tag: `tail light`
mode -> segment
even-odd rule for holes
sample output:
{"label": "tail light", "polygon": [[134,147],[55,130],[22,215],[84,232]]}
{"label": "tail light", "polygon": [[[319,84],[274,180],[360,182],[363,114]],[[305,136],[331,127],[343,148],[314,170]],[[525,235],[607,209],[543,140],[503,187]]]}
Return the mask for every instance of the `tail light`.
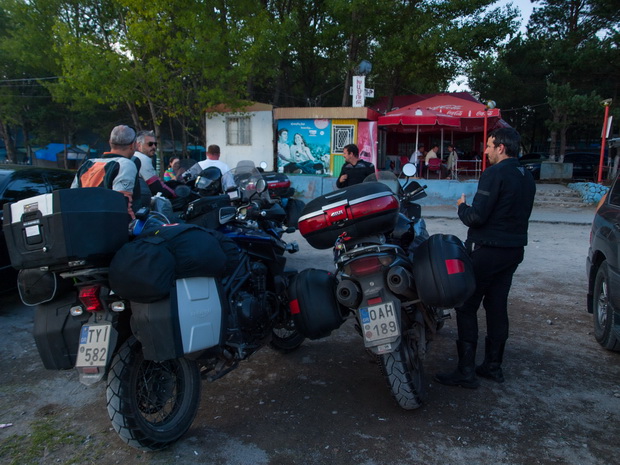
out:
{"label": "tail light", "polygon": [[100,297],[101,285],[95,285],[93,286],[85,287],[80,289],[78,298],[88,312],[96,312],[103,311],[104,307],[101,301]]}
{"label": "tail light", "polygon": [[363,276],[379,272],[383,267],[388,266],[394,261],[394,257],[389,255],[375,255],[358,258],[348,263],[344,268],[345,273],[351,276]]}

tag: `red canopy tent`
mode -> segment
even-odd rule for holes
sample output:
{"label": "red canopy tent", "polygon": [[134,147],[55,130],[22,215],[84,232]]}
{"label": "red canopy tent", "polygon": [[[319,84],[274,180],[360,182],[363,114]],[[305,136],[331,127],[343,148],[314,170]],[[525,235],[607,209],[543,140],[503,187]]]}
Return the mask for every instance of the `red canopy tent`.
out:
{"label": "red canopy tent", "polygon": [[485,104],[467,99],[460,98],[450,94],[438,94],[434,96],[420,101],[415,104],[421,107],[436,111],[443,114],[454,116],[460,118],[460,128],[454,130],[461,132],[483,132],[485,111],[486,111],[488,128],[493,129],[496,127],[507,127],[508,125],[501,118],[500,110],[496,108],[487,110]]}
{"label": "red canopy tent", "polygon": [[385,115],[378,118],[378,125],[383,126],[400,126],[391,130],[397,130],[403,132],[414,132],[415,130],[408,127],[417,126],[439,126],[460,127],[460,119],[453,116],[428,109],[423,108],[417,104],[413,104],[390,112]]}
{"label": "red canopy tent", "polygon": [[459,118],[428,109],[422,108],[417,104],[413,104],[390,112],[383,116],[379,117],[377,122],[379,126],[388,126],[390,131],[401,132],[416,132],[416,148],[418,145],[418,138],[420,130],[420,126],[434,130],[440,129],[443,133],[443,128],[452,128],[457,129],[461,127],[461,122]]}

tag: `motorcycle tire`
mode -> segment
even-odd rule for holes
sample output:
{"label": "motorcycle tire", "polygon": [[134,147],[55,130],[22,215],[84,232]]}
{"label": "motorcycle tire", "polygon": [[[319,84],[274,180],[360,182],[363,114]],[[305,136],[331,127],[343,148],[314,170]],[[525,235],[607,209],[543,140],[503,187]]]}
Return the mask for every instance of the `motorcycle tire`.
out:
{"label": "motorcycle tire", "polygon": [[178,440],[190,427],[197,413],[200,397],[200,378],[199,367],[195,362],[182,358],[158,362],[144,360],[141,344],[134,336],[123,343],[113,360],[109,371],[106,392],[108,413],[114,429],[126,444],[141,450],[160,450]]}
{"label": "motorcycle tire", "polygon": [[298,349],[306,338],[295,328],[293,321],[289,321],[287,324],[276,327],[272,330],[272,338],[269,345],[274,349],[282,353],[289,353]]}
{"label": "motorcycle tire", "polygon": [[390,389],[392,395],[401,408],[408,410],[418,409],[425,402],[427,395],[427,390],[423,365],[413,345],[415,341],[411,341],[405,333],[398,349],[390,353],[379,355],[379,365]]}

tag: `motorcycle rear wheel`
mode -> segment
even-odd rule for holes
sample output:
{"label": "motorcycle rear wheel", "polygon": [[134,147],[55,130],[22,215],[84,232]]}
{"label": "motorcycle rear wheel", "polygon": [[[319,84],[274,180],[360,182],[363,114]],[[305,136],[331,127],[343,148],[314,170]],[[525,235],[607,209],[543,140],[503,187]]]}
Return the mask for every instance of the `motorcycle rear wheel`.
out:
{"label": "motorcycle rear wheel", "polygon": [[402,338],[400,346],[395,352],[379,355],[379,363],[392,395],[401,408],[408,410],[418,409],[425,402],[427,395],[427,390],[423,365],[414,346],[414,341],[405,333]]}
{"label": "motorcycle rear wheel", "polygon": [[123,344],[113,360],[109,372],[106,392],[108,413],[113,426],[121,439],[131,446],[143,450],[159,450],[168,446],[180,438],[190,427],[197,413],[200,397],[200,375],[198,366],[195,362],[182,358],[158,362],[144,360],[141,344],[136,338],[132,337]]}

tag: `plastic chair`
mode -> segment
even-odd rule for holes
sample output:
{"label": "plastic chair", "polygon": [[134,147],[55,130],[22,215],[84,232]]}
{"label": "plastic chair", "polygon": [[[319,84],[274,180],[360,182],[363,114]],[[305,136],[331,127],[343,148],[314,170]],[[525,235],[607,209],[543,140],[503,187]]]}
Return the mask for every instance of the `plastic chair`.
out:
{"label": "plastic chair", "polygon": [[437,174],[438,179],[441,179],[441,175],[442,171],[441,170],[442,160],[438,158],[431,158],[429,161],[428,165],[426,167],[426,176],[428,180],[430,178],[429,177],[433,172]]}

